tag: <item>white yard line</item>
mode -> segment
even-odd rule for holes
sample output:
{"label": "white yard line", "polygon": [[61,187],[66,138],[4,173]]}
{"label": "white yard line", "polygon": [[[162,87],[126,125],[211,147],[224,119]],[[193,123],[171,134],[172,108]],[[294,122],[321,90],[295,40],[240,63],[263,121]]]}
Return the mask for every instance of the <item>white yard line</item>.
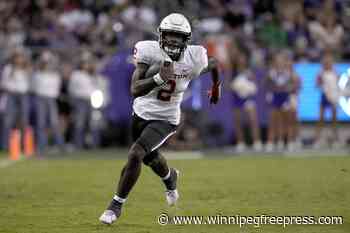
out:
{"label": "white yard line", "polygon": [[178,152],[170,151],[166,151],[165,150],[164,155],[166,159],[174,160],[195,159],[199,159],[203,158],[203,156],[201,152],[191,151],[184,151]]}

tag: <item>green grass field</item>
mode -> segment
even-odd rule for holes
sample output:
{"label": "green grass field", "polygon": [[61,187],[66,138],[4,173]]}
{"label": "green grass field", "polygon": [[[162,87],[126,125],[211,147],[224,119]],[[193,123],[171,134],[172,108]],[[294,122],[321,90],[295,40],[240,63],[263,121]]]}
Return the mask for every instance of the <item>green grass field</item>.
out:
{"label": "green grass field", "polygon": [[[181,196],[178,206],[170,208],[166,206],[164,198],[164,189],[159,179],[148,168],[143,167],[140,179],[125,205],[123,214],[116,224],[111,226],[102,225],[98,222],[98,218],[112,197],[116,182],[125,160],[120,158],[122,152],[115,152],[115,156],[102,154],[98,152],[77,154],[59,159],[35,159],[25,160],[0,169],[0,233],[92,233],[96,232],[147,233],[165,232],[169,233],[205,233],[260,232],[273,233],[277,232],[304,233],[350,233],[350,157],[323,157],[301,158],[258,156],[210,158],[187,160],[172,160],[168,163],[182,171],[178,186]],[[262,215],[283,215],[344,216],[344,225],[291,225],[284,228],[279,225],[264,225],[258,228],[251,225],[240,228],[236,225],[174,225],[160,226],[157,222],[157,216],[164,212],[174,215]]]}

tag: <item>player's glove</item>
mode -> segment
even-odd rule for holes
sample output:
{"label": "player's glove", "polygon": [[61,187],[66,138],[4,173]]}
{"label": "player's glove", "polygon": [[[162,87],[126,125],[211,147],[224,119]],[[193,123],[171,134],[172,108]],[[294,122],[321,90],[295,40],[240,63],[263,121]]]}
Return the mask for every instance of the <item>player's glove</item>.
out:
{"label": "player's glove", "polygon": [[208,96],[210,100],[210,103],[213,104],[217,104],[219,100],[221,97],[221,82],[219,82],[215,83],[212,87],[211,90],[208,91]]}

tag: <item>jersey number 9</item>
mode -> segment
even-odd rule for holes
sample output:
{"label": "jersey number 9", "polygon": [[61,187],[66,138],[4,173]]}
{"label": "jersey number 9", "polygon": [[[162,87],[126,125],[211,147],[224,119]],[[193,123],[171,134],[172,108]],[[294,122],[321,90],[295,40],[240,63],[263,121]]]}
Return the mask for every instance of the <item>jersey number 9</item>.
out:
{"label": "jersey number 9", "polygon": [[176,85],[176,81],[174,80],[168,80],[167,84],[166,85],[163,89],[159,90],[157,97],[157,99],[164,101],[165,101],[169,102],[171,99],[171,94],[175,91]]}

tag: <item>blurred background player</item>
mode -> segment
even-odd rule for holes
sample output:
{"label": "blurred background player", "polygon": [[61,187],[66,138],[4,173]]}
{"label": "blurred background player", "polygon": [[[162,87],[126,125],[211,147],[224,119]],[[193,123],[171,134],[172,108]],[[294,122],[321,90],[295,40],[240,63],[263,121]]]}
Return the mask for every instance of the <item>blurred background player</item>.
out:
{"label": "blurred background player", "polygon": [[36,113],[35,116],[37,129],[36,133],[38,154],[44,153],[48,143],[48,134],[50,131],[53,138],[54,144],[62,149],[64,144],[62,133],[59,120],[57,99],[60,93],[61,85],[62,82],[60,74],[57,70],[58,66],[57,59],[54,54],[49,51],[44,51],[40,56],[37,68],[33,75],[33,92],[35,96],[34,101]]}
{"label": "blurred background player", "polygon": [[[286,52],[279,52],[273,56],[272,61],[271,67],[268,74],[267,79],[267,89],[269,92],[267,97],[269,102],[271,106],[271,110],[269,118],[268,139],[267,138],[266,151],[270,152],[275,149],[279,150],[284,150],[284,140],[287,133],[287,129],[286,124],[289,116],[288,112],[290,107],[290,96],[293,91],[294,83],[293,74],[290,69],[290,65],[288,62],[288,58]],[[275,148],[275,143],[277,143],[277,147]]]}
{"label": "blurred background player", "polygon": [[332,53],[326,52],[322,60],[322,70],[318,76],[317,75],[316,84],[321,90],[321,96],[319,112],[320,117],[317,125],[315,137],[315,145],[314,143],[315,148],[319,148],[325,144],[325,138],[321,134],[324,126],[325,116],[325,111],[330,109],[331,113],[331,122],[333,135],[332,136],[332,141],[335,146],[338,142],[337,121],[337,105],[339,97],[338,79],[338,75],[333,67],[334,59]]}
{"label": "blurred background player", "polygon": [[4,110],[5,113],[3,118],[2,127],[2,133],[3,145],[4,149],[8,149],[11,130],[14,127],[22,130],[22,135],[24,134],[24,130],[29,126],[29,93],[31,74],[31,67],[28,56],[23,48],[16,48],[13,53],[8,62],[5,66],[2,72],[2,77],[1,81],[0,86],[3,92]]}
{"label": "blurred background player", "polygon": [[231,82],[231,89],[233,92],[233,97],[234,107],[233,111],[234,115],[234,123],[236,139],[237,143],[236,148],[237,152],[243,152],[246,148],[245,144],[243,127],[244,125],[245,114],[247,114],[247,121],[250,132],[252,138],[253,146],[254,151],[260,151],[262,148],[262,144],[260,138],[260,130],[257,116],[255,94],[256,96],[257,88],[255,82],[255,74],[251,71],[249,67],[247,55],[243,52],[239,52],[236,56],[234,61],[232,61],[233,69],[233,78]]}

